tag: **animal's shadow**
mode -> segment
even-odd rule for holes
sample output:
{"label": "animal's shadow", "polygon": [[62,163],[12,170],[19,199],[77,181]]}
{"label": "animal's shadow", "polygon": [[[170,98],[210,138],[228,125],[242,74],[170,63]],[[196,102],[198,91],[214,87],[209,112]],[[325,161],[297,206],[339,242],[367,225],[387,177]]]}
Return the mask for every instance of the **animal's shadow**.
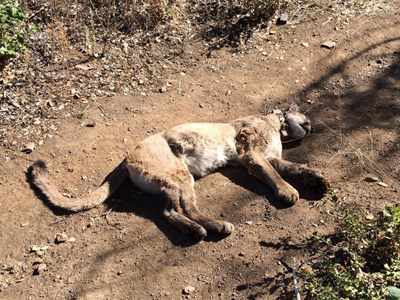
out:
{"label": "animal's shadow", "polygon": [[[221,174],[237,185],[253,193],[266,198],[271,205],[278,209],[284,209],[289,207],[288,205],[283,203],[276,198],[272,189],[265,183],[253,176],[248,173],[244,167],[238,167],[232,168],[230,167],[220,168],[219,173]],[[301,201],[306,200],[310,201],[314,201],[321,200],[321,195],[317,195],[313,193],[303,184],[291,178],[284,178],[284,180],[294,187],[299,193],[301,199],[297,201]]]}

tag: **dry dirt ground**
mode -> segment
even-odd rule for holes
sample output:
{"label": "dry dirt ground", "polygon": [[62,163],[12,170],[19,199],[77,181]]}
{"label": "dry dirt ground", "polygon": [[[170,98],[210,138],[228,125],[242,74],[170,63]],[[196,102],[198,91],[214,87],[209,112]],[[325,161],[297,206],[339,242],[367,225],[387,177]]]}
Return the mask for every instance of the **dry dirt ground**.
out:
{"label": "dry dirt ground", "polygon": [[[100,99],[87,109],[82,119],[72,117],[58,119],[58,134],[28,154],[1,150],[0,175],[0,299],[294,299],[291,268],[293,257],[300,264],[314,264],[310,241],[315,231],[326,233],[334,229],[333,217],[326,208],[313,205],[314,197],[297,184],[303,198],[290,208],[279,205],[268,188],[241,168],[226,168],[195,183],[198,205],[205,214],[232,222],[237,228],[229,237],[211,235],[199,242],[183,235],[163,219],[163,199],[144,194],[128,183],[106,204],[86,212],[70,215],[48,206],[30,187],[25,172],[34,160],[42,158],[47,161],[51,176],[63,192],[72,195],[80,195],[96,188],[137,142],[149,135],[184,122],[213,122],[228,121],[244,115],[259,114],[273,107],[287,108],[294,101],[309,115],[316,128],[316,134],[297,143],[285,145],[284,158],[322,170],[347,203],[354,203],[361,214],[373,213],[389,204],[398,203],[400,167],[400,29],[399,1],[394,1],[392,10],[380,10],[377,14],[356,16],[335,30],[335,22],[324,17],[274,28],[277,43],[268,43],[268,37],[258,40],[249,51],[233,53],[227,50],[213,51],[210,57],[204,57],[196,67],[170,77],[168,91]],[[363,180],[368,173],[372,173],[388,186]],[[73,240],[55,244],[56,233],[64,233]],[[324,41],[336,41],[336,47],[331,49],[320,47]],[[188,296],[182,291],[187,285],[195,288]]]}

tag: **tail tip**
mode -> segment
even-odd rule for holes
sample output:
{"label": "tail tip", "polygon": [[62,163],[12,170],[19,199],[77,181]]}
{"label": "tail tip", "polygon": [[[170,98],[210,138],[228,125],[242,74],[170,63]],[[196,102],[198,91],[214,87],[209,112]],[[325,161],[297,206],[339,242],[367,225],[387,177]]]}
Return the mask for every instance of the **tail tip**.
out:
{"label": "tail tip", "polygon": [[41,159],[39,159],[35,161],[31,167],[32,171],[37,173],[38,172],[47,172],[47,166],[45,161]]}

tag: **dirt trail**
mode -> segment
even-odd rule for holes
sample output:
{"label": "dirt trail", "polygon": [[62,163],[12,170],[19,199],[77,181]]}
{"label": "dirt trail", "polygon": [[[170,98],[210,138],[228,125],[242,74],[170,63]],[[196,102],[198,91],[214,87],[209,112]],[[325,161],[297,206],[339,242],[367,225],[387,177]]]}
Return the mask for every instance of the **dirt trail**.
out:
{"label": "dirt trail", "polygon": [[[400,17],[399,12],[381,12],[374,16],[362,15],[351,20],[350,24],[337,31],[323,18],[293,26],[288,25],[275,28],[276,44],[257,38],[251,51],[234,53],[224,50],[217,51],[199,63],[197,67],[171,77],[171,85],[165,93],[140,94],[100,100],[90,106],[82,119],[60,119],[57,135],[30,154],[6,153],[1,148],[0,179],[1,200],[0,209],[0,299],[224,299],[293,299],[293,287],[291,273],[292,257],[300,263],[309,263],[312,259],[307,244],[314,231],[327,232],[333,230],[332,217],[324,210],[312,206],[308,192],[299,186],[303,198],[294,207],[282,208],[276,203],[270,190],[259,181],[248,176],[245,170],[226,168],[195,183],[199,207],[205,214],[232,222],[237,230],[226,238],[214,235],[200,242],[187,238],[165,221],[162,215],[163,201],[139,191],[128,183],[105,205],[83,213],[71,215],[49,208],[35,194],[26,181],[25,171],[36,158],[47,160],[51,176],[62,191],[72,195],[84,194],[98,186],[106,175],[117,165],[137,142],[151,134],[181,123],[196,121],[228,121],[243,115],[257,114],[276,106],[286,109],[293,101],[307,112],[316,127],[317,134],[285,149],[284,158],[322,170],[347,201],[356,203],[362,213],[373,212],[390,203],[398,203],[400,166]],[[367,172],[365,168],[385,182],[387,187],[363,181]],[[55,234],[64,232],[76,241],[54,244]],[[335,49],[321,48],[321,42],[336,41]],[[184,295],[181,290],[190,285],[196,289],[189,295]],[[44,248],[37,253],[30,251],[34,244]],[[33,276],[34,269],[41,264],[44,270]]]}

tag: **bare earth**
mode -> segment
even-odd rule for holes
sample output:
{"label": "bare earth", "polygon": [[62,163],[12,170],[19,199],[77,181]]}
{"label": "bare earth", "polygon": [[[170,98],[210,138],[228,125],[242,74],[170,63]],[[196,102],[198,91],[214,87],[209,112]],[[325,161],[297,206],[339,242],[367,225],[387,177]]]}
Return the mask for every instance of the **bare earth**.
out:
{"label": "bare earth", "polygon": [[[261,114],[270,108],[286,108],[294,101],[309,115],[316,128],[316,134],[297,143],[285,145],[284,157],[295,162],[304,163],[323,172],[347,202],[356,204],[361,214],[374,213],[388,204],[398,203],[400,168],[400,30],[399,1],[393,1],[393,10],[380,10],[376,15],[361,15],[350,19],[348,24],[336,30],[334,22],[322,17],[293,26],[289,24],[273,28],[276,34],[256,39],[248,51],[233,53],[226,50],[213,51],[211,57],[203,57],[196,68],[186,69],[184,74],[172,74],[166,92],[104,98],[90,106],[82,119],[71,117],[58,119],[58,134],[28,154],[0,149],[0,299],[293,299],[292,262],[294,257],[299,264],[312,265],[313,261],[309,244],[314,232],[328,233],[334,230],[333,218],[327,209],[313,206],[313,196],[297,184],[303,198],[291,208],[284,207],[276,202],[271,191],[241,168],[227,168],[200,180],[195,184],[199,207],[205,214],[232,222],[237,230],[228,237],[212,235],[199,242],[183,235],[163,219],[163,199],[151,196],[126,183],[121,191],[104,205],[86,212],[70,215],[50,207],[31,189],[24,173],[35,159],[42,158],[47,161],[51,176],[62,191],[70,195],[80,195],[96,188],[137,142],[149,135],[185,122],[214,122],[229,121],[240,116]],[[70,241],[55,244],[56,233],[65,233]],[[363,180],[370,173],[388,186]],[[321,42],[336,41],[335,49],[322,48]],[[187,285],[195,288],[188,296],[182,292]],[[34,244],[43,249],[31,251]]]}

